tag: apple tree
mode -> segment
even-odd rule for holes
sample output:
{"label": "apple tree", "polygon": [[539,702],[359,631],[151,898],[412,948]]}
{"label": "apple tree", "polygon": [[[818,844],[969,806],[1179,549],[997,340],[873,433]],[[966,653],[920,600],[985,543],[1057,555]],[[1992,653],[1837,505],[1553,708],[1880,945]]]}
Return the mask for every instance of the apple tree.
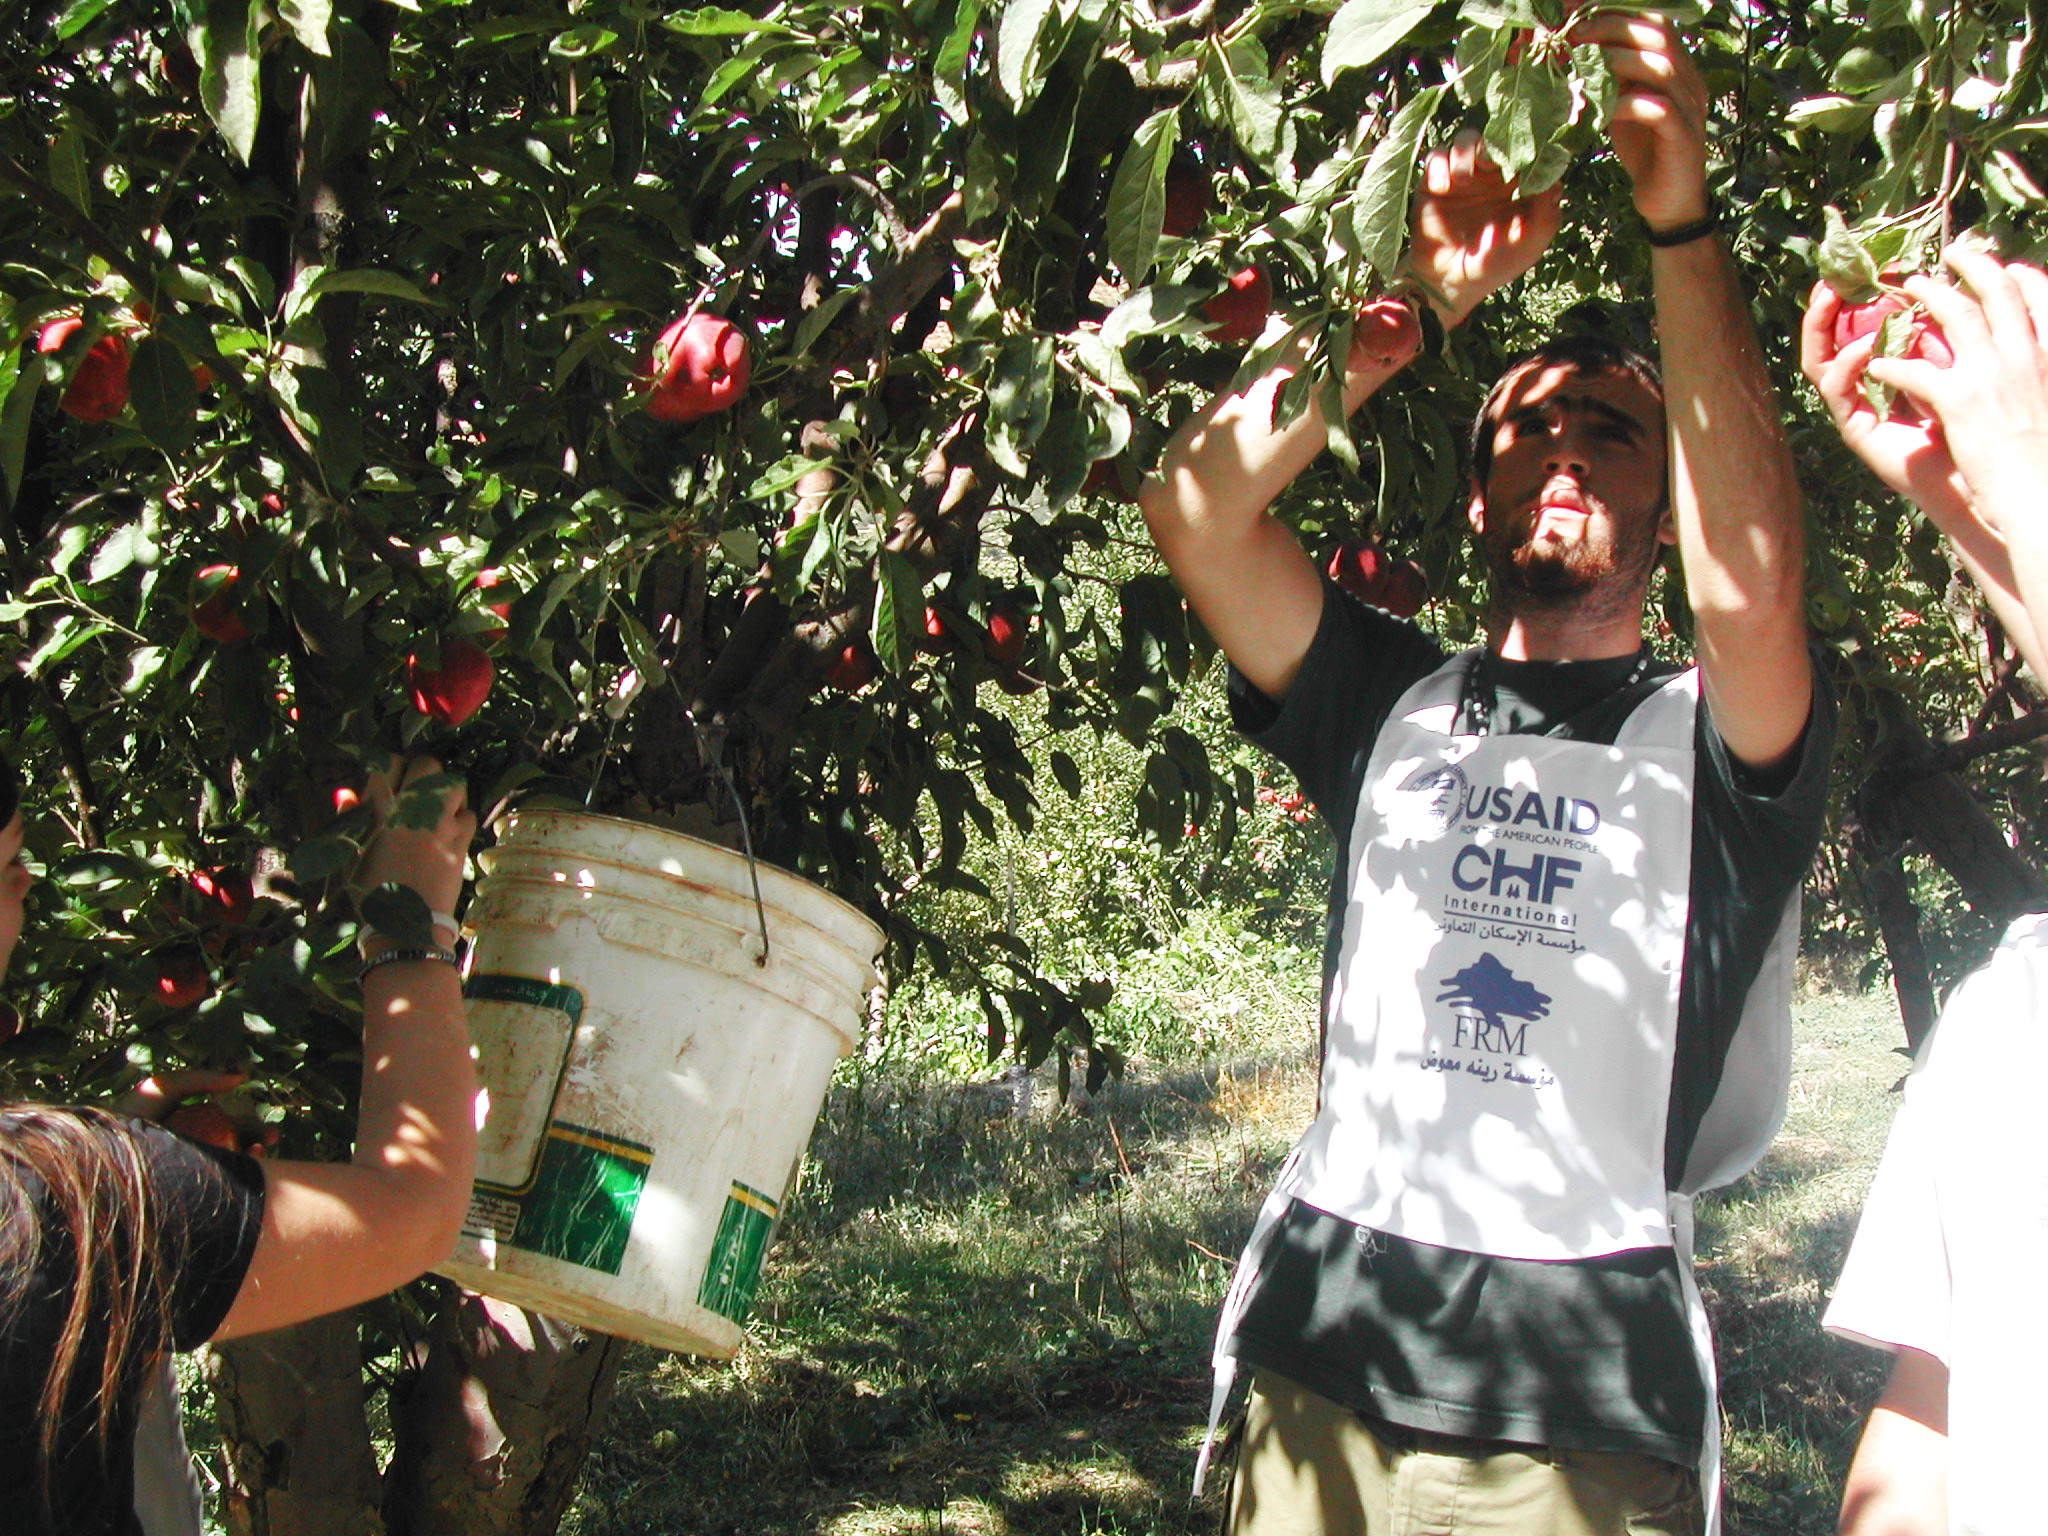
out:
{"label": "apple tree", "polygon": [[[748,846],[858,902],[886,924],[891,975],[934,974],[972,1000],[989,1049],[1109,1071],[1098,981],[1054,970],[1000,925],[936,918],[993,895],[967,854],[1004,825],[1028,836],[1044,796],[1088,797],[1075,742],[1112,737],[1143,757],[1136,830],[1158,851],[1229,830],[1256,792],[1173,707],[1215,656],[1144,546],[1129,500],[1165,436],[1202,397],[1300,335],[1316,360],[1280,408],[1329,392],[1357,305],[1397,284],[1418,154],[1468,122],[1524,185],[1565,183],[1568,227],[1546,264],[1343,425],[1280,509],[1322,559],[1365,548],[1424,580],[1428,623],[1459,643],[1477,633],[1476,588],[1459,540],[1460,426],[1506,355],[1560,323],[1639,331],[1645,265],[1620,173],[1597,147],[1614,86],[1596,51],[1573,46],[1559,0],[914,0],[852,7],[806,0],[684,8],[426,0],[28,0],[0,5],[0,622],[10,663],[0,705],[37,811],[29,846],[45,869],[4,1059],[16,1093],[77,1098],[177,1063],[246,1067],[260,1118],[299,1156],[344,1146],[353,1061],[350,862],[366,827],[352,791],[372,754],[426,747],[467,777],[486,811],[515,795],[557,795]],[[2024,252],[2040,212],[2041,17],[2018,0],[1732,5],[1691,19],[1715,107],[1724,235],[1749,269],[1814,496],[1814,615],[1843,688],[1857,768],[1820,912],[1824,927],[1882,931],[1910,1015],[1929,995],[1904,839],[1931,847],[1980,921],[2038,893],[2001,831],[2038,824],[2040,782],[2000,748],[2035,732],[2040,700],[1926,531],[1853,472],[1791,373],[1797,311],[1818,267],[1908,263],[1941,231],[1983,226]],[[431,1284],[402,1303],[220,1352],[230,1525],[236,1530],[547,1531],[568,1503],[618,1346]],[[365,1429],[363,1351],[400,1362],[389,1385],[395,1456],[379,1469]]]}

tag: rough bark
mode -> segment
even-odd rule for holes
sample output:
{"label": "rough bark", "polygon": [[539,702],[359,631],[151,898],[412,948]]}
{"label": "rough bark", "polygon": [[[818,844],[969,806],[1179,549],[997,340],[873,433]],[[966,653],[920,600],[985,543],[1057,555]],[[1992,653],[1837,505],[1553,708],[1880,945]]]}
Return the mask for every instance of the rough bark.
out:
{"label": "rough bark", "polygon": [[386,1528],[379,1512],[379,1479],[366,1422],[363,1364],[355,1314],[345,1311],[291,1327],[215,1346],[210,1350],[206,1373],[215,1393],[223,1450],[222,1520],[230,1536],[384,1536]]}
{"label": "rough bark", "polygon": [[610,1397],[624,1342],[462,1291],[440,1309],[422,1364],[394,1399],[392,1417],[398,1447],[387,1476],[384,1510],[390,1536],[550,1536],[562,1518]]}

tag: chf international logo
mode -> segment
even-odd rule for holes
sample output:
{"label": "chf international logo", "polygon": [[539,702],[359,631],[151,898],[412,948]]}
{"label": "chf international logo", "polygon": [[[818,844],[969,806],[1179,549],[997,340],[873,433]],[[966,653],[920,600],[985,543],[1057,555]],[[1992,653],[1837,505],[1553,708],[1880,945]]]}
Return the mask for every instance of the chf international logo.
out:
{"label": "chf international logo", "polygon": [[1516,976],[1489,951],[1468,966],[1438,982],[1444,989],[1435,1000],[1452,1004],[1456,1045],[1500,1055],[1525,1055],[1527,1023],[1547,1016],[1552,999],[1528,982]]}

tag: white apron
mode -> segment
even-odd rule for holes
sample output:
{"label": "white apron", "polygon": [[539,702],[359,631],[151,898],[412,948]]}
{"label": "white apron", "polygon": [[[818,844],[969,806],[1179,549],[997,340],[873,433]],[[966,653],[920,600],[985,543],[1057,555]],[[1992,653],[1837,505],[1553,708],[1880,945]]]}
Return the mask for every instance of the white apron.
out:
{"label": "white apron", "polygon": [[[1702,1480],[1712,1530],[1718,1522],[1718,1427],[1710,1340],[1691,1274],[1691,1199],[1666,1189],[1663,1158],[1688,910],[1697,672],[1672,678],[1632,711],[1612,746],[1537,735],[1456,734],[1465,667],[1454,661],[1407,691],[1376,742],[1357,808],[1346,876],[1343,939],[1327,1009],[1320,1108],[1265,1204],[1224,1306],[1212,1422],[1219,1415],[1235,1362],[1224,1353],[1274,1225],[1292,1199],[1357,1224],[1430,1245],[1529,1261],[1587,1259],[1645,1247],[1677,1248],[1709,1403]],[[1761,1156],[1782,1117],[1789,1052],[1789,948],[1796,906],[1759,980],[1684,1180],[1687,1191],[1737,1176]]]}

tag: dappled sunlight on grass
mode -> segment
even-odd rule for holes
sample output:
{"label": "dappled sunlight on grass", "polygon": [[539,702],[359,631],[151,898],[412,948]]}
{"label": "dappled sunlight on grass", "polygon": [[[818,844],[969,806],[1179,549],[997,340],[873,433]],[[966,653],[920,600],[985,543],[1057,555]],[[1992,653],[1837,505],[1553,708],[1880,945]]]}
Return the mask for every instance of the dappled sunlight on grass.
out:
{"label": "dappled sunlight on grass", "polygon": [[[1268,1052],[1263,1039],[1229,1064],[1146,1067],[1079,1107],[1059,1105],[1049,1083],[869,1084],[836,1089],[787,1215],[740,1358],[726,1365],[636,1352],[567,1530],[581,1536],[652,1532],[861,1536],[1187,1536],[1216,1529],[1216,1496],[1194,1505],[1186,1492],[1206,1403],[1214,1311],[1259,1199],[1314,1105],[1314,1070],[1298,1051]],[[1720,1329],[1729,1441],[1731,1536],[1818,1536],[1832,1531],[1837,1482],[1880,1369],[1874,1356],[1824,1337],[1817,1323],[1895,1104],[1897,1026],[1880,999],[1816,999],[1804,1005],[1787,1131],[1762,1169],[1701,1207],[1702,1279]]]}

